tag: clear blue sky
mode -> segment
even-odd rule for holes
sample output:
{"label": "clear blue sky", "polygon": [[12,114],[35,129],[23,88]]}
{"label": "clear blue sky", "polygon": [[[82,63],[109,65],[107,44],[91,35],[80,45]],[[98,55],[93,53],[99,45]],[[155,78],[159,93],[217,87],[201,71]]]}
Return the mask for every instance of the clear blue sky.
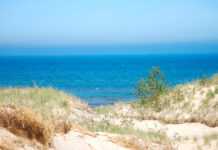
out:
{"label": "clear blue sky", "polygon": [[193,42],[202,43],[206,42],[218,43],[218,0],[150,0],[152,1],[144,0],[70,0],[0,0],[0,45],[15,45],[58,46],[80,45],[117,44],[139,44],[164,43],[170,43]]}

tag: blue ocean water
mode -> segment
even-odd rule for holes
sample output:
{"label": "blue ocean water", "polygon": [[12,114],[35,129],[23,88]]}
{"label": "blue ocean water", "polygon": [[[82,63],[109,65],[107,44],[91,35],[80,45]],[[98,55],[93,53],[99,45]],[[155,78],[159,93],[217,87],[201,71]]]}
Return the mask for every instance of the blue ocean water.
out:
{"label": "blue ocean water", "polygon": [[112,103],[118,100],[129,100],[135,98],[135,87],[138,80],[146,76],[149,70],[153,66],[160,66],[166,77],[170,85],[187,82],[202,77],[206,77],[218,72],[218,54],[183,54],[185,55],[174,54],[168,55],[164,54],[156,55],[113,55],[77,56],[3,56],[0,57],[0,87],[20,87],[33,86],[33,84],[43,87],[54,87],[65,91],[69,93],[80,97],[92,105],[98,105]]}

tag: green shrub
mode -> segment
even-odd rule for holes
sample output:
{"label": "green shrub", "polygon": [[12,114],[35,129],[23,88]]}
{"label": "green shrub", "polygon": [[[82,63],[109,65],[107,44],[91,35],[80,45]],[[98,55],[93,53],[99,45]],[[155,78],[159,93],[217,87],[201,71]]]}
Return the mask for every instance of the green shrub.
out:
{"label": "green shrub", "polygon": [[150,104],[155,107],[157,107],[159,103],[159,96],[164,93],[167,89],[167,84],[166,84],[164,76],[159,67],[153,67],[149,73],[148,77],[139,81],[139,82],[136,89],[136,94],[139,99],[141,104],[145,105],[149,103]]}

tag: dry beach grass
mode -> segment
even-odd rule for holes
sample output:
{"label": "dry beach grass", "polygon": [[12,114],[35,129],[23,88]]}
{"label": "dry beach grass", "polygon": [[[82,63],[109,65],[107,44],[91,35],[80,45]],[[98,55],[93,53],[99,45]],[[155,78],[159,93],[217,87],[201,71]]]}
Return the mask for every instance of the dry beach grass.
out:
{"label": "dry beach grass", "polygon": [[51,139],[53,131],[53,128],[50,123],[42,119],[38,114],[34,113],[29,109],[25,108],[19,108],[12,106],[1,106],[0,109],[0,126],[7,129],[13,133],[17,135],[26,137],[30,139],[35,139],[41,143],[47,146]]}

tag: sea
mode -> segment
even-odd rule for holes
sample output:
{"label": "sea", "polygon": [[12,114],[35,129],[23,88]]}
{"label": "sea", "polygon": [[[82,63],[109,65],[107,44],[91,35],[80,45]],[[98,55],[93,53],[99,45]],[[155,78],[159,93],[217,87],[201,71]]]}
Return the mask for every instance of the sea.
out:
{"label": "sea", "polygon": [[64,56],[0,56],[0,88],[9,87],[32,87],[36,86],[41,87],[52,87],[59,90],[62,90],[68,93],[79,97],[91,105],[94,106],[109,104],[119,101],[130,101],[135,99],[135,89],[139,80],[146,77],[150,69],[154,66],[159,66],[164,74],[169,86],[173,86],[184,83],[204,77],[208,77],[218,72],[218,54],[145,54],[141,55],[86,55]]}

